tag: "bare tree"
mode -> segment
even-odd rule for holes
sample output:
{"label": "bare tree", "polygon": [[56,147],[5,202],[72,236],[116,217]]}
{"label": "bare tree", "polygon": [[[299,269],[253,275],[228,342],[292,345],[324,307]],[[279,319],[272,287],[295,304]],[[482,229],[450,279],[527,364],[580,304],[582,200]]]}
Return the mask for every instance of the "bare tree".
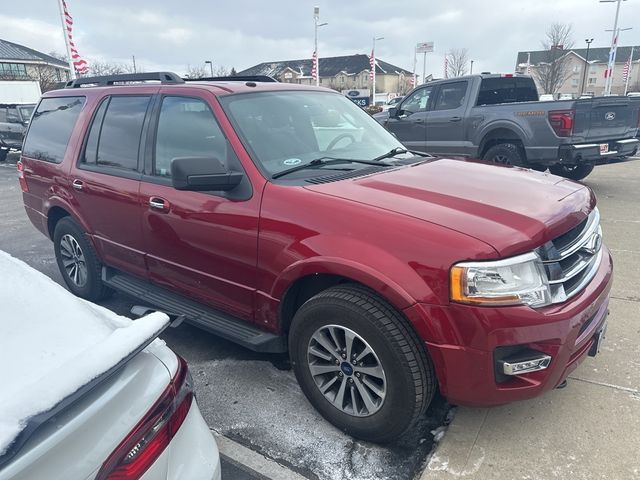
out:
{"label": "bare tree", "polygon": [[[211,72],[210,67],[201,66],[197,65],[196,66],[188,65],[186,70],[185,77],[191,79],[199,79],[211,77]],[[213,66],[213,77],[229,76],[229,72],[226,67],[221,65]]]}
{"label": "bare tree", "polygon": [[40,88],[43,93],[60,87],[61,82],[65,82],[66,78],[61,75],[61,71],[58,69],[49,65],[33,65],[29,70],[27,75],[30,80],[39,82]]}
{"label": "bare tree", "polygon": [[446,54],[447,66],[447,77],[457,77],[466,75],[468,71],[469,59],[468,51],[465,47],[461,49],[452,49]]}
{"label": "bare tree", "polygon": [[[121,74],[130,73],[134,73],[133,65],[121,63],[105,61],[91,60],[89,63],[89,75],[94,76],[104,76]],[[137,72],[141,71],[138,67]]]}
{"label": "bare tree", "polygon": [[544,56],[544,60],[537,64],[533,72],[543,92],[547,94],[555,94],[571,74],[570,67],[570,62],[567,56],[568,51],[573,47],[572,32],[572,26],[569,24],[564,24],[557,22],[550,25],[546,32],[545,38],[542,42],[542,46],[545,51]]}

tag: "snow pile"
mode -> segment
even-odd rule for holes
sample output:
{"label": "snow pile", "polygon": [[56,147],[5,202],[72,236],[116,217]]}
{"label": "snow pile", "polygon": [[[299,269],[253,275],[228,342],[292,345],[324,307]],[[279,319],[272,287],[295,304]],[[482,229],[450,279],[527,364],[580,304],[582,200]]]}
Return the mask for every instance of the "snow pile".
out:
{"label": "snow pile", "polygon": [[25,426],[30,417],[49,410],[84,385],[114,366],[147,340],[155,336],[169,320],[164,313],[154,313],[134,321],[76,297],[44,275],[0,250],[0,364],[2,368],[2,386],[0,390],[0,456],[4,453]]}

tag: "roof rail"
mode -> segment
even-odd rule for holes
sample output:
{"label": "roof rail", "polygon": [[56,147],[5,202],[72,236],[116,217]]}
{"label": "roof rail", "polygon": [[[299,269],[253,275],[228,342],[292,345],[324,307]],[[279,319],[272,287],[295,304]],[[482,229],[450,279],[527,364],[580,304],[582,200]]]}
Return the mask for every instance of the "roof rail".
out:
{"label": "roof rail", "polygon": [[195,79],[188,78],[184,78],[185,81],[227,81],[250,82],[278,82],[275,78],[265,75],[238,75],[234,76],[224,76],[206,77]]}
{"label": "roof rail", "polygon": [[121,74],[101,76],[85,77],[81,77],[70,81],[66,83],[65,88],[79,88],[86,85],[99,86],[108,86],[116,84],[114,83],[128,82],[158,81],[163,84],[179,84],[184,83],[184,80],[174,73],[170,72],[148,72],[142,73]]}

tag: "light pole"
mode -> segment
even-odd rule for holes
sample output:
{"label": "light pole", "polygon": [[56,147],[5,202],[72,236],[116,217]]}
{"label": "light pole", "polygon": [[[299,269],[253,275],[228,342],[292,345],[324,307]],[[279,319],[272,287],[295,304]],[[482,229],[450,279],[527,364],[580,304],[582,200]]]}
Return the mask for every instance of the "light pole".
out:
{"label": "light pole", "polygon": [[319,7],[315,5],[314,10],[315,34],[314,48],[316,73],[316,86],[319,86],[320,82],[319,60],[318,51],[318,28],[329,24],[327,22],[319,23]]}
{"label": "light pole", "polygon": [[372,106],[375,106],[375,101],[376,73],[375,50],[376,41],[383,40],[385,37],[375,37],[374,35],[373,40],[371,65],[372,71]]}
{"label": "light pole", "polygon": [[580,95],[582,96],[584,92],[585,87],[585,83],[589,66],[588,61],[589,61],[589,57],[590,45],[594,40],[595,39],[591,38],[589,39],[585,39],[587,46],[586,56],[582,82],[581,87]]}
{"label": "light pole", "polygon": [[213,64],[212,60],[208,60],[204,62],[206,64],[204,65],[209,64],[211,76],[212,78],[214,77],[213,70]]}
{"label": "light pole", "polygon": [[474,74],[473,73],[473,68],[474,60],[471,60],[470,63],[470,75]]}
{"label": "light pole", "polygon": [[613,81],[613,70],[615,66],[615,61],[617,45],[618,29],[618,24],[621,2],[627,0],[598,0],[602,3],[617,3],[616,11],[613,29],[611,46],[607,71],[607,75],[604,94],[606,95],[610,95]]}

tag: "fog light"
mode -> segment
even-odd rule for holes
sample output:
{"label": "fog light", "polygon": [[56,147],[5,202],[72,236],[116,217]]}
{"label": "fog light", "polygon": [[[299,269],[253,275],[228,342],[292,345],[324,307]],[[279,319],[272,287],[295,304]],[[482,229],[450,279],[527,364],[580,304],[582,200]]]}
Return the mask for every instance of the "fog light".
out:
{"label": "fog light", "polygon": [[525,355],[518,355],[501,360],[503,373],[506,375],[518,375],[546,369],[549,365],[551,361],[551,356],[537,352],[533,355],[529,354]]}

